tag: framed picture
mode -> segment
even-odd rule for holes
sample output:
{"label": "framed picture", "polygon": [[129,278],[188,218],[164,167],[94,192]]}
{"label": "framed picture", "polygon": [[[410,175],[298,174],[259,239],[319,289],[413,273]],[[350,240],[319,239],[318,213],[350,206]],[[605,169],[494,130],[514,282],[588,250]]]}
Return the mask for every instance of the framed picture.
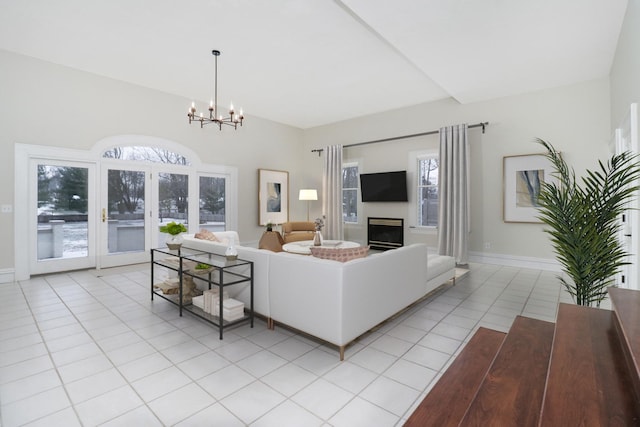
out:
{"label": "framed picture", "polygon": [[259,200],[259,225],[263,226],[270,222],[274,224],[281,224],[288,221],[289,198],[288,171],[282,171],[263,169],[259,169],[259,192],[258,196]]}
{"label": "framed picture", "polygon": [[542,223],[538,218],[538,198],[543,182],[557,182],[556,178],[552,176],[553,168],[551,162],[542,154],[531,154],[527,155],[507,156],[503,157],[503,222]]}

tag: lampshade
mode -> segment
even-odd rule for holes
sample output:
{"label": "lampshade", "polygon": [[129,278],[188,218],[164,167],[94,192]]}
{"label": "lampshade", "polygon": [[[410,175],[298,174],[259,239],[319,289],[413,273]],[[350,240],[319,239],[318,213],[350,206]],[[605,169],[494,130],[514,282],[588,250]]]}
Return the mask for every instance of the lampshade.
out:
{"label": "lampshade", "polygon": [[318,200],[317,194],[317,190],[315,189],[300,189],[299,194],[299,200]]}

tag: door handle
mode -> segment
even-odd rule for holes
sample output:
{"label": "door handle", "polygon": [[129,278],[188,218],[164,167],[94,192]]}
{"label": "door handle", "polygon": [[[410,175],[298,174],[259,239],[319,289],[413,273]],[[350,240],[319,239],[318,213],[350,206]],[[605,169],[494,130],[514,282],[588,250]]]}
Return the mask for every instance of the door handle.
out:
{"label": "door handle", "polygon": [[106,210],[104,207],[102,210],[102,222],[106,222]]}

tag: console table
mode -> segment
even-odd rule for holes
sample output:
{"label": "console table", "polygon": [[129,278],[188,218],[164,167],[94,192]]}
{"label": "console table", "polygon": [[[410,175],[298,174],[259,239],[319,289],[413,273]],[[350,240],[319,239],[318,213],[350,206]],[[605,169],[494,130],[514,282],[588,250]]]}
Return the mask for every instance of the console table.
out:
{"label": "console table", "polygon": [[[300,241],[288,243],[283,245],[282,247],[284,251],[292,253],[307,255],[311,254],[310,248],[314,246],[312,240],[307,241]],[[359,243],[350,241],[332,240],[324,240],[320,247],[341,249],[348,248],[353,248],[361,246]]]}
{"label": "console table", "polygon": [[[178,306],[181,317],[183,310],[219,327],[219,338],[223,340],[223,329],[248,320],[252,329],[254,318],[253,262],[240,259],[228,260],[223,256],[211,253],[185,248],[174,250],[164,249],[151,249],[151,299],[153,300],[156,295]],[[194,278],[204,281],[210,290],[215,285],[219,290],[219,316],[215,316],[192,304],[190,299],[188,302],[183,294],[185,282]],[[250,283],[250,301],[249,308],[245,307],[245,314],[242,318],[230,321],[224,320],[223,297],[224,288],[243,283]],[[177,273],[178,283],[178,294],[164,294],[156,290],[155,278],[155,268],[163,268]],[[194,268],[199,264],[206,264],[210,266],[204,274]]]}

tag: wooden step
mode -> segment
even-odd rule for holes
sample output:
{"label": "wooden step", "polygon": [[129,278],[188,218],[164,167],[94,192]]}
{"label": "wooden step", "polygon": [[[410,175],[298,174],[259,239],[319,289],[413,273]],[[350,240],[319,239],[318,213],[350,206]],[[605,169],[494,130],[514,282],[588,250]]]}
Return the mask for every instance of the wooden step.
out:
{"label": "wooden step", "polygon": [[555,327],[553,323],[535,319],[517,316],[477,393],[460,425],[465,426],[537,426],[542,404]]}
{"label": "wooden step", "polygon": [[612,287],[608,289],[615,315],[617,331],[620,339],[630,375],[633,383],[636,400],[640,402],[640,291]]}
{"label": "wooden step", "polygon": [[632,386],[615,328],[615,316],[612,311],[564,304],[560,304],[540,423],[541,426],[577,425],[584,426],[608,426],[612,425],[627,426],[640,425],[640,413],[632,390]]}
{"label": "wooden step", "polygon": [[454,361],[407,421],[404,426],[436,426],[440,427],[449,426],[457,426],[466,411],[494,358],[504,340],[506,334],[481,327],[477,331]]}

